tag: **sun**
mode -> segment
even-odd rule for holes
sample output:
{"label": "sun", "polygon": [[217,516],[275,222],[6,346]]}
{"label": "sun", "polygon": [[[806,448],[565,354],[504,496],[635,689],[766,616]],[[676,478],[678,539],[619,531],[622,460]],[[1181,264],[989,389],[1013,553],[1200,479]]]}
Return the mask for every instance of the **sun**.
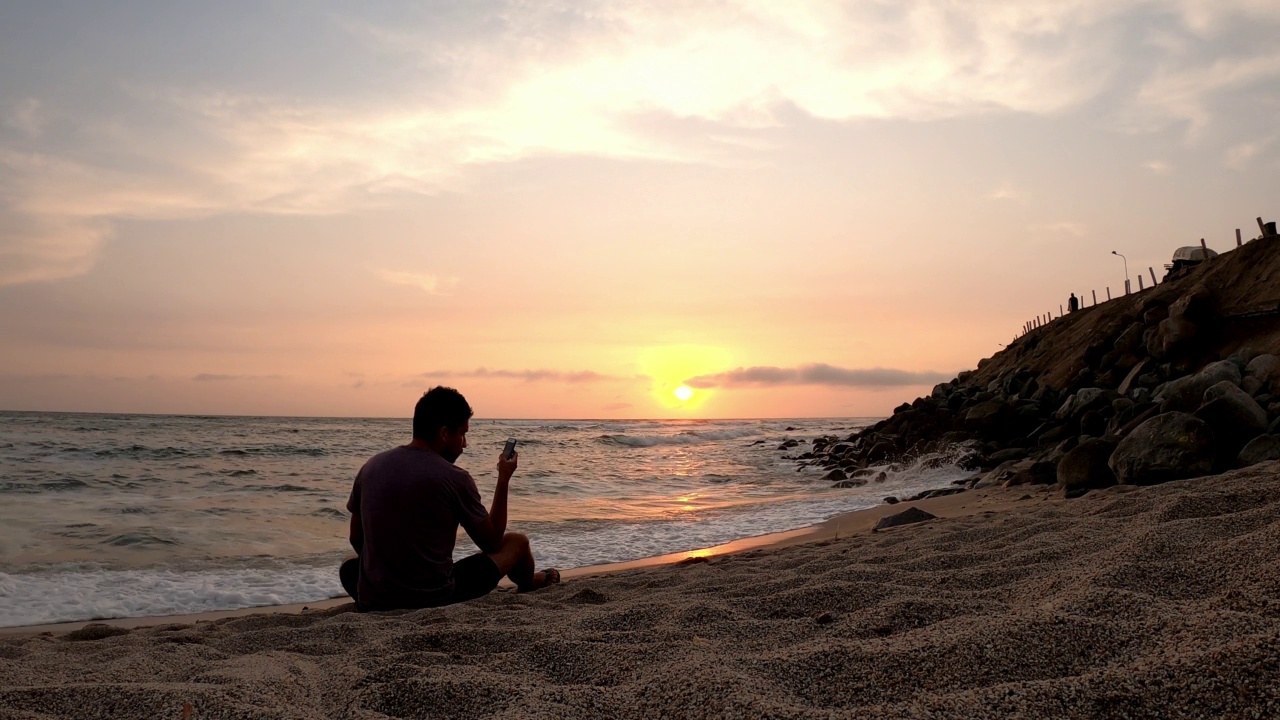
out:
{"label": "sun", "polygon": [[691,399],[694,394],[694,391],[686,385],[682,385],[674,389],[673,393],[677,399],[682,402],[686,402]]}

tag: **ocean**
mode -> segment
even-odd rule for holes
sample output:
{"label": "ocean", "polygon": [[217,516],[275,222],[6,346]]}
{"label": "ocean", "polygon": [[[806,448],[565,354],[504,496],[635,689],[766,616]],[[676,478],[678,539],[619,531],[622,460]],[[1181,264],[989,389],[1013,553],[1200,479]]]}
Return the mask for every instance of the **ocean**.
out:
{"label": "ocean", "polygon": [[[348,554],[346,502],[355,473],[370,455],[409,441],[409,419],[217,417],[0,412],[0,627],[108,618],[158,616],[315,601],[343,595],[335,569]],[[858,488],[834,489],[818,467],[797,471],[797,463],[782,456],[807,449],[779,450],[785,439],[806,441],[821,434],[847,435],[875,420],[855,419],[594,421],[473,419],[461,465],[474,476],[487,506],[496,477],[496,458],[508,436],[519,439],[520,466],[512,482],[508,528],[530,536],[539,565],[572,568],[703,548],[741,538],[805,527],[842,513],[879,504],[884,497],[946,486],[967,473],[951,465],[886,466],[887,479]],[[460,533],[456,556],[477,552],[465,533]]]}

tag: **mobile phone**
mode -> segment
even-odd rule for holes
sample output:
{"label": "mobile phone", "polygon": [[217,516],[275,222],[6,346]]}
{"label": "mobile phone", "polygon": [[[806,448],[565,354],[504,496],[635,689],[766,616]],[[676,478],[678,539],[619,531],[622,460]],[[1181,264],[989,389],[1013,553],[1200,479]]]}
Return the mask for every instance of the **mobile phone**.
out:
{"label": "mobile phone", "polygon": [[516,442],[517,442],[515,438],[508,438],[502,452],[503,459],[510,460],[515,450]]}

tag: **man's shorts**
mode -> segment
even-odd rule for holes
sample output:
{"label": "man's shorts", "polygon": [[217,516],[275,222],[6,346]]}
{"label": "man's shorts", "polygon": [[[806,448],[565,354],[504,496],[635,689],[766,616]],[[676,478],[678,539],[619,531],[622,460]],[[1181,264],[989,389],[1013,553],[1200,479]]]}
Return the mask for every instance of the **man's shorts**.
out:
{"label": "man's shorts", "polygon": [[496,588],[502,576],[498,567],[488,555],[480,553],[467,557],[453,564],[454,590],[450,603],[462,602],[484,596]]}
{"label": "man's shorts", "polygon": [[[369,608],[357,601],[357,606],[362,610],[425,607],[436,607],[470,600],[484,596],[496,588],[503,575],[490,557],[481,552],[454,563],[453,568],[454,585],[452,594],[444,597],[437,596],[432,601],[424,603],[421,599],[393,602],[389,607]],[[341,565],[339,574],[343,587],[352,598],[356,600],[359,577],[359,558],[350,558]]]}

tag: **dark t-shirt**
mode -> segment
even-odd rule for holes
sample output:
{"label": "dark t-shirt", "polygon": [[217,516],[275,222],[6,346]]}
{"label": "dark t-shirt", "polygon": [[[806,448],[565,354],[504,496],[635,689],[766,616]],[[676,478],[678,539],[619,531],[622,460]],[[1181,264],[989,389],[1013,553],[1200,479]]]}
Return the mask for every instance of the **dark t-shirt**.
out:
{"label": "dark t-shirt", "polygon": [[453,590],[453,552],[459,523],[474,537],[475,526],[489,517],[474,481],[468,473],[431,450],[405,446],[383,452],[368,460],[357,474],[347,508],[362,519],[362,547],[357,548],[361,559],[357,598],[364,609],[383,609],[433,606],[448,602]]}

